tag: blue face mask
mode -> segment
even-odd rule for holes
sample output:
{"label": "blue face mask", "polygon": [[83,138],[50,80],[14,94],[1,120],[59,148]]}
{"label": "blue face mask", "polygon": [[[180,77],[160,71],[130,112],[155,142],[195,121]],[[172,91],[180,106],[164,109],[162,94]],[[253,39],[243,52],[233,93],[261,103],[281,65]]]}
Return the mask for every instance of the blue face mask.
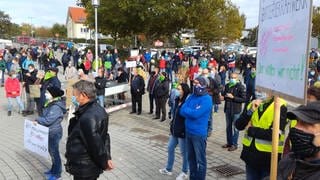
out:
{"label": "blue face mask", "polygon": [[177,90],[175,93],[175,97],[179,97],[180,95],[180,91]]}
{"label": "blue face mask", "polygon": [[315,71],[311,71],[310,73],[313,77],[315,75]]}
{"label": "blue face mask", "polygon": [[77,107],[80,105],[78,101],[77,101],[75,96],[72,96],[71,100],[73,104]]}
{"label": "blue face mask", "polygon": [[201,96],[206,94],[207,92],[206,88],[204,87],[200,87],[202,86],[195,85],[193,88],[193,93],[198,96]]}

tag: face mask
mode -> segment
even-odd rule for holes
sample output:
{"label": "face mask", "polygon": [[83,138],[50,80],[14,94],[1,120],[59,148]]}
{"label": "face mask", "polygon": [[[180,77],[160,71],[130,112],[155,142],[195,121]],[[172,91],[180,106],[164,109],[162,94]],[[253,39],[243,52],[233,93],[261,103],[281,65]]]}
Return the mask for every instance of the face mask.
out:
{"label": "face mask", "polygon": [[237,83],[237,79],[231,78],[230,81],[231,84],[236,84]]}
{"label": "face mask", "polygon": [[303,159],[305,158],[314,156],[316,153],[320,151],[320,147],[316,147],[313,143],[313,142],[315,135],[301,131],[301,130],[295,128],[291,128],[289,133],[289,137],[292,144],[292,150],[297,158]]}
{"label": "face mask", "polygon": [[198,85],[194,85],[193,88],[193,93],[198,96],[205,95],[207,92],[205,87],[202,87]]}
{"label": "face mask", "polygon": [[260,92],[255,92],[256,99],[265,100],[267,97],[266,93]]}
{"label": "face mask", "polygon": [[314,76],[315,75],[315,71],[311,71],[310,74],[310,75]]}
{"label": "face mask", "polygon": [[44,79],[46,80],[51,78],[55,76],[51,71],[49,71],[45,73],[45,75]]}
{"label": "face mask", "polygon": [[31,73],[35,70],[33,69],[32,69],[27,70]]}
{"label": "face mask", "polygon": [[165,76],[161,75],[159,77],[159,81],[161,81],[161,82],[165,80]]}
{"label": "face mask", "polygon": [[79,102],[77,101],[75,96],[72,96],[71,100],[72,102],[76,107],[79,106]]}
{"label": "face mask", "polygon": [[14,74],[10,76],[13,78],[11,79],[14,79],[18,77],[16,76],[18,75]]}
{"label": "face mask", "polygon": [[53,99],[52,95],[49,93],[45,93],[45,96],[46,100],[50,101],[51,100]]}
{"label": "face mask", "polygon": [[180,91],[177,90],[175,93],[175,97],[180,97]]}

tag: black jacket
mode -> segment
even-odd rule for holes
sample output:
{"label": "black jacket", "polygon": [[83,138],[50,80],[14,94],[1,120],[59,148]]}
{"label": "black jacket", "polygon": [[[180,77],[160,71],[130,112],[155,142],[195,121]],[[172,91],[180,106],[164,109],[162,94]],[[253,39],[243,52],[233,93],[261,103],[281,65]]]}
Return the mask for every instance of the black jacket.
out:
{"label": "black jacket", "polygon": [[280,180],[285,180],[289,179],[290,175],[292,175],[292,180],[318,180],[320,176],[320,165],[319,160],[313,162],[309,162],[304,160],[297,159],[295,158],[293,153],[291,153],[280,161],[278,167],[278,174],[277,179]]}
{"label": "black jacket", "polygon": [[169,81],[167,79],[161,82],[159,80],[159,83],[157,83],[154,89],[154,94],[155,98],[160,98],[158,99],[167,98],[169,97]]}
{"label": "black jacket", "polygon": [[30,93],[30,90],[29,85],[33,85],[37,79],[37,78],[36,76],[38,71],[35,69],[34,71],[30,73],[30,76],[27,76],[25,73],[23,77],[24,77],[25,87],[26,93]]}
{"label": "black jacket", "polygon": [[145,92],[145,87],[144,78],[143,80],[142,76],[138,75],[137,76],[133,76],[131,80],[130,89],[131,87],[131,94],[134,95],[143,95]]}
{"label": "black jacket", "polygon": [[[246,93],[245,88],[239,81],[237,84],[231,87],[229,87],[229,83],[225,85],[225,89],[222,93],[222,96],[224,96],[225,104],[224,108],[224,112],[228,112],[231,114],[237,114],[241,113],[242,109],[242,103],[246,102]],[[235,97],[231,99],[227,97],[226,96],[227,93],[230,93]]]}
{"label": "black jacket", "polygon": [[97,91],[97,95],[103,95],[105,94],[105,90],[107,81],[105,77],[101,77],[97,76],[96,78],[95,76],[95,86]]}
{"label": "black jacket", "polygon": [[184,117],[180,115],[180,109],[183,103],[183,101],[179,106],[179,98],[176,98],[175,101],[175,107],[173,108],[175,112],[172,120],[170,124],[170,131],[172,135],[172,136],[180,138],[185,138],[185,119]]}
{"label": "black jacket", "polygon": [[75,113],[75,117],[71,119],[68,129],[68,135],[66,149],[66,157],[67,161],[66,166],[66,171],[73,175],[81,177],[86,177],[93,176],[101,174],[106,167],[107,161],[111,159],[110,146],[110,138],[108,132],[108,115],[105,111],[96,101],[97,100],[93,100],[79,107]]}

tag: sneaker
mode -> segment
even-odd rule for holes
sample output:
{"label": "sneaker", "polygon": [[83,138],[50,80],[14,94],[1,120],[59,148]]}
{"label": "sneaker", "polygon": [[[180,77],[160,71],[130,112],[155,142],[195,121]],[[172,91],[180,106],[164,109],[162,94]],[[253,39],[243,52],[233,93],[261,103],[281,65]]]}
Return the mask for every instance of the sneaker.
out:
{"label": "sneaker", "polygon": [[182,172],[177,176],[176,180],[187,180],[188,179],[188,175],[186,173]]}
{"label": "sneaker", "polygon": [[57,177],[53,175],[49,175],[47,179],[48,180],[60,180],[61,178],[62,177]]}
{"label": "sneaker", "polygon": [[230,148],[232,146],[230,145],[226,144],[221,147],[223,148]]}
{"label": "sneaker", "polygon": [[165,168],[163,169],[159,169],[159,172],[164,175],[168,175],[171,176],[172,174],[173,173],[169,171]]}
{"label": "sneaker", "polygon": [[10,112],[12,111],[8,111],[8,116],[11,116],[12,113]]}
{"label": "sneaker", "polygon": [[227,149],[229,150],[227,151],[233,151],[237,150],[237,146],[233,145]]}
{"label": "sneaker", "polygon": [[27,112],[26,111],[22,111],[22,113],[21,113],[23,117],[27,116]]}

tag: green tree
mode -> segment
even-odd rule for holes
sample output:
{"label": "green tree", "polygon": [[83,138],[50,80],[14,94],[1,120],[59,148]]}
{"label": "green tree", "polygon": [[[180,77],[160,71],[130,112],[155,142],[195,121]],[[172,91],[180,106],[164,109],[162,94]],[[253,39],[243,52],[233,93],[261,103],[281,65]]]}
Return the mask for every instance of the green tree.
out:
{"label": "green tree", "polygon": [[312,27],[312,36],[316,37],[320,37],[320,7],[314,7],[313,12]]}
{"label": "green tree", "polygon": [[60,36],[58,37],[65,38],[67,37],[67,27],[66,29],[65,25],[56,23],[52,26],[51,30],[51,34],[54,38],[56,35],[57,34]]}
{"label": "green tree", "polygon": [[6,38],[10,35],[11,27],[11,19],[9,15],[2,11],[0,11],[0,36],[2,36],[2,38]]}

